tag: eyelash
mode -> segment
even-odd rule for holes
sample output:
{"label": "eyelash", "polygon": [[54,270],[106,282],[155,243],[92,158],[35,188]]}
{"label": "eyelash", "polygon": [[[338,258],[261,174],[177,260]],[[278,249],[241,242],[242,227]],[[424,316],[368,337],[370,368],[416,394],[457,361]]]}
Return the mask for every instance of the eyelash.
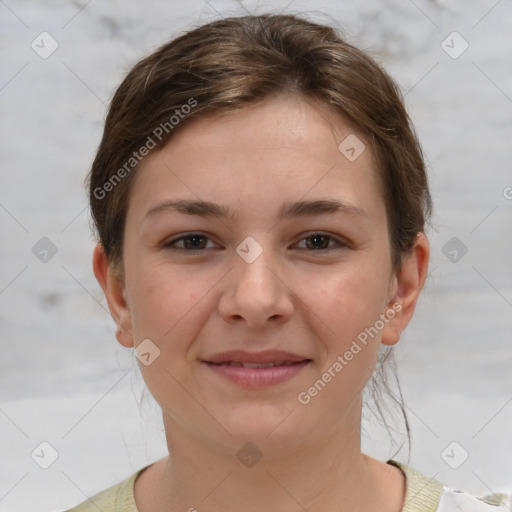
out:
{"label": "eyelash", "polygon": [[[193,253],[202,252],[207,249],[187,249],[175,246],[176,243],[183,240],[195,237],[202,237],[211,240],[208,236],[195,232],[178,237],[163,244],[161,248],[169,249],[175,251]],[[341,240],[328,234],[320,232],[315,232],[303,238],[299,242],[319,236],[330,239],[338,245],[324,249],[299,249],[301,250],[318,253],[319,252],[329,252],[334,249],[338,248],[339,249],[347,248],[349,245]]]}

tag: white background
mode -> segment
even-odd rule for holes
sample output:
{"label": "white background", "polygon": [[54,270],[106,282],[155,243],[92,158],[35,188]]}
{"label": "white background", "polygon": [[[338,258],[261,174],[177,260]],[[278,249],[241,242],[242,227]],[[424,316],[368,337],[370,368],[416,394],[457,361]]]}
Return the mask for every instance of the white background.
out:
{"label": "white background", "polygon": [[[412,430],[412,453],[408,462],[404,435],[395,434],[395,447],[404,441],[404,448],[396,455],[383,428],[374,422],[365,426],[364,451],[383,460],[391,456],[446,484],[481,496],[492,491],[512,492],[512,201],[505,196],[512,186],[512,60],[512,2],[508,0],[463,1],[393,0],[319,2],[312,2],[195,1],[0,1],[0,170],[0,511],[49,511],[71,507],[167,453],[158,408],[145,388],[131,352],[118,345],[106,304],[91,269],[92,239],[83,182],[100,140],[107,103],[130,66],[171,37],[220,16],[282,11],[307,14],[311,19],[341,27],[351,42],[372,53],[400,84],[427,157],[435,206],[430,238],[432,243],[431,274],[414,320],[396,349],[401,381]],[[56,462],[45,471],[34,462],[30,453],[45,440],[59,453]],[[440,453],[455,440],[470,454],[457,470],[447,464]],[[41,58],[30,46],[46,30],[60,45],[48,59]],[[46,264],[38,261],[31,248],[43,237],[48,237],[59,250]],[[455,236],[469,249],[455,264],[441,250]],[[441,44],[446,39],[456,53],[467,41],[468,49],[456,59],[446,53]],[[461,448],[456,447],[451,458],[461,457]]]}

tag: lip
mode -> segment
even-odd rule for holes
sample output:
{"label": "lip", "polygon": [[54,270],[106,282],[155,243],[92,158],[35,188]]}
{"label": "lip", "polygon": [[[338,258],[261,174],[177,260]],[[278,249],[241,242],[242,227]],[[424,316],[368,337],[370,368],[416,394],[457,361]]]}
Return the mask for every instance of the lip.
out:
{"label": "lip", "polygon": [[240,386],[248,388],[266,387],[276,385],[291,379],[303,370],[307,366],[311,363],[310,359],[288,365],[278,366],[267,368],[249,368],[204,362],[205,365],[218,375],[231,381]]}
{"label": "lip", "polygon": [[309,359],[311,359],[306,356],[279,350],[269,350],[258,352],[249,352],[241,350],[233,350],[216,354],[204,359],[203,362],[216,364],[233,362],[262,363],[262,364],[280,361],[288,361],[296,363]]}
{"label": "lip", "polygon": [[[269,387],[282,383],[291,379],[297,375],[313,361],[311,359],[300,355],[278,350],[271,350],[255,353],[237,350],[235,351],[224,352],[211,357],[207,360],[202,361],[208,368],[216,374],[240,386],[247,388]],[[241,366],[234,366],[227,364],[231,362],[240,363],[266,364],[276,362],[286,362],[287,364],[277,366],[262,368],[248,368]]]}

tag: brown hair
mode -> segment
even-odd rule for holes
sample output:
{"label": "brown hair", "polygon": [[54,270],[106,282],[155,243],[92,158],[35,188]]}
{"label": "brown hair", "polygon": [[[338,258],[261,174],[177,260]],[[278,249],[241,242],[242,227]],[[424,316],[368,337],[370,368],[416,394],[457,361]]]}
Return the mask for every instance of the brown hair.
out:
{"label": "brown hair", "polygon": [[[140,161],[149,151],[163,147],[174,133],[193,119],[215,113],[243,108],[277,94],[293,94],[323,102],[350,121],[371,145],[386,205],[393,265],[396,271],[400,270],[402,256],[412,249],[417,234],[423,231],[431,211],[431,201],[422,151],[397,86],[385,71],[366,53],[349,44],[336,30],[292,15],[265,15],[221,19],[194,29],[165,44],[133,67],[115,93],[106,120],[103,136],[89,176],[89,194],[93,218],[99,239],[113,268],[122,268],[122,243],[130,191]],[[392,351],[384,349],[379,371]],[[401,401],[393,398],[401,407],[409,436],[407,417]],[[383,384],[388,390],[384,373]]]}

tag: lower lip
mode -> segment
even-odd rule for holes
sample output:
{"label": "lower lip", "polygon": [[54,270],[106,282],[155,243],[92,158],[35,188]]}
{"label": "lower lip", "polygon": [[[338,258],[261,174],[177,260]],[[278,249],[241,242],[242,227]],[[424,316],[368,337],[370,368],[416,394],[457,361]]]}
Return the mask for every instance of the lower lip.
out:
{"label": "lower lip", "polygon": [[307,360],[292,365],[271,367],[269,368],[249,368],[227,365],[221,365],[210,363],[204,363],[212,370],[223,377],[241,386],[253,388],[271,386],[287,381],[297,375],[302,369],[308,365],[311,361]]}

